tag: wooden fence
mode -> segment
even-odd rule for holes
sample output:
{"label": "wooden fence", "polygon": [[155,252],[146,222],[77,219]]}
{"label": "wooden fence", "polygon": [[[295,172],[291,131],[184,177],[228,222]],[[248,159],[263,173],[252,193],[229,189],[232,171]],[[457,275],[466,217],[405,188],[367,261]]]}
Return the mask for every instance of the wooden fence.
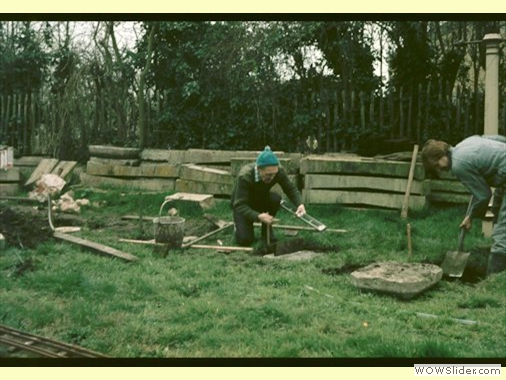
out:
{"label": "wooden fence", "polygon": [[[421,144],[428,138],[442,138],[455,142],[471,134],[483,134],[483,94],[457,88],[452,92],[442,84],[438,86],[419,86],[415,89],[402,88],[389,94],[340,91],[329,89],[317,100],[310,100],[322,110],[321,122],[307,127],[315,131],[314,136],[318,141],[317,153],[347,151],[357,149],[357,136],[365,136],[366,144],[380,136]],[[79,159],[83,157],[71,157],[78,150],[87,151],[87,146],[94,143],[129,146],[137,137],[138,114],[134,97],[113,102],[106,97],[90,99],[65,99],[60,96],[45,96],[31,93],[0,97],[0,143],[16,148],[19,155],[47,155],[64,159]],[[167,139],[168,133],[159,134],[159,119],[167,106],[160,92],[151,93],[146,115],[149,135],[155,136],[158,146],[145,146],[159,148],[161,139]],[[499,133],[505,134],[506,124],[506,99],[500,104]],[[294,145],[292,149],[285,151],[300,152],[301,148]],[[286,123],[272,128],[291,128]],[[271,123],[282,123],[282,118],[278,117]],[[121,110],[116,106],[121,103]],[[202,126],[202,134],[206,133]],[[195,148],[208,148],[203,146]]]}

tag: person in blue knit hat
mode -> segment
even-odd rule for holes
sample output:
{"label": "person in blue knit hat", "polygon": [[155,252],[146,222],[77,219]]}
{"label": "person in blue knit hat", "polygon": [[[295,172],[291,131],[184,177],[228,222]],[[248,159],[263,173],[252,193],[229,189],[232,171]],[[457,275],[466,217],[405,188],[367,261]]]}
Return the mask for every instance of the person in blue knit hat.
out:
{"label": "person in blue knit hat", "polygon": [[255,241],[253,222],[262,222],[261,234],[265,242],[268,228],[271,242],[277,241],[272,231],[272,225],[274,218],[280,207],[281,198],[279,194],[270,191],[274,185],[279,184],[284,192],[292,203],[297,206],[297,214],[302,215],[306,213],[301,194],[297,188],[289,179],[285,171],[280,165],[279,160],[268,145],[259,155],[255,162],[247,164],[241,168],[233,191],[231,195],[231,203],[235,226],[235,238],[238,245],[243,246],[249,246]]}

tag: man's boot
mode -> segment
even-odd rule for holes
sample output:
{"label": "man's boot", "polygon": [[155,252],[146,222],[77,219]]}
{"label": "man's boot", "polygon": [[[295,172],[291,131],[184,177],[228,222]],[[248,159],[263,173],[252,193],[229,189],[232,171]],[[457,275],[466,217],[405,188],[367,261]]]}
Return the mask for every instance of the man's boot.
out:
{"label": "man's boot", "polygon": [[492,254],[492,252],[489,256],[487,268],[487,277],[495,273],[498,273],[503,271],[506,270],[506,255],[502,254]]}

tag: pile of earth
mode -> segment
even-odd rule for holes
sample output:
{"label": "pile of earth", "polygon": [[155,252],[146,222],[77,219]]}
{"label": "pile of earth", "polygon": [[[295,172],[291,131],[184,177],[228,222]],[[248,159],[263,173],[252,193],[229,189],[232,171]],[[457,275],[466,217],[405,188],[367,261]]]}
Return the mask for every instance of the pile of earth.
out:
{"label": "pile of earth", "polygon": [[52,237],[52,232],[48,220],[47,211],[31,208],[33,207],[8,206],[4,204],[0,204],[0,232],[5,238],[7,245],[23,248],[33,248]]}

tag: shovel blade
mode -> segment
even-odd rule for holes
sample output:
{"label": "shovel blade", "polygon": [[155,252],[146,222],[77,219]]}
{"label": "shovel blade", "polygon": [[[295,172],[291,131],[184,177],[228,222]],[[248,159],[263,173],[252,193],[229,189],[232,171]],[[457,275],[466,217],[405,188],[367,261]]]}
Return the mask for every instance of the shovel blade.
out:
{"label": "shovel blade", "polygon": [[444,275],[451,277],[461,277],[464,271],[468,261],[471,252],[449,251],[446,255],[445,259],[441,265]]}

